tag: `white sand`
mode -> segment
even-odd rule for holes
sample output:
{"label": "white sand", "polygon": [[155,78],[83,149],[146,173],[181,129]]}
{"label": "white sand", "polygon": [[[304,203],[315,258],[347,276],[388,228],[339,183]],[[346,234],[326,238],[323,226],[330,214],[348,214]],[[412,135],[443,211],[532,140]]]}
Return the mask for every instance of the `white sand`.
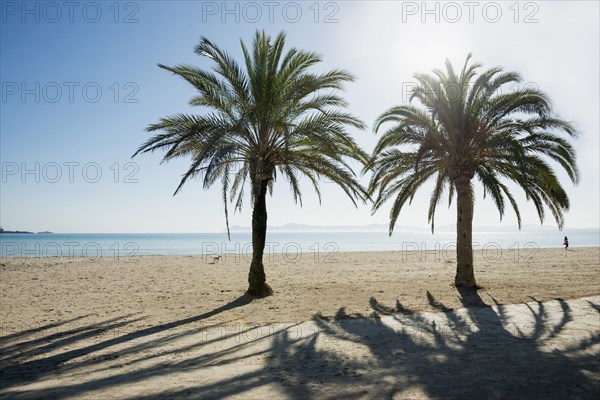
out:
{"label": "white sand", "polygon": [[600,248],[579,248],[566,252],[562,249],[541,250],[528,259],[516,259],[512,253],[494,256],[476,253],[476,278],[485,289],[476,294],[458,292],[451,284],[455,265],[444,260],[390,252],[335,254],[334,263],[315,262],[311,255],[295,262],[278,258],[266,262],[268,280],[277,293],[273,297],[250,302],[243,296],[248,263],[230,256],[220,264],[206,264],[202,257],[139,257],[132,259],[5,259],[0,266],[1,333],[0,346],[0,398],[238,398],[463,398],[466,392],[474,398],[594,398],[600,390]]}

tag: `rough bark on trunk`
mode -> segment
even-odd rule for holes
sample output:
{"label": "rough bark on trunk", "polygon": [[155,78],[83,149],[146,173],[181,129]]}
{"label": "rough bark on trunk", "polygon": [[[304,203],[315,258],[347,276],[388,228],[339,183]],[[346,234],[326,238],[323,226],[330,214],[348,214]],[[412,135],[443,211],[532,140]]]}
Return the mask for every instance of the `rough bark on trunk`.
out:
{"label": "rough bark on trunk", "polygon": [[473,262],[472,239],[473,201],[473,194],[470,179],[462,177],[454,180],[457,196],[457,267],[455,279],[455,286],[459,287],[476,288],[476,283],[474,275]]}
{"label": "rough bark on trunk", "polygon": [[253,255],[248,278],[249,286],[247,294],[257,297],[264,297],[274,294],[271,288],[266,282],[266,276],[264,271],[263,258],[266,237],[267,221],[266,198],[268,180],[264,180],[259,183],[254,204],[252,218],[252,241]]}

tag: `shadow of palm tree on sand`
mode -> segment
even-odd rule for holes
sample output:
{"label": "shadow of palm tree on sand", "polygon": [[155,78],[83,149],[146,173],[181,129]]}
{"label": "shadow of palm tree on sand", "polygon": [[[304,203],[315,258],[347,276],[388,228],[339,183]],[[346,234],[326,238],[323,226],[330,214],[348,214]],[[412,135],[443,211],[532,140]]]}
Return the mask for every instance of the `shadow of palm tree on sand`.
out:
{"label": "shadow of palm tree on sand", "polygon": [[[333,319],[317,316],[310,322],[273,326],[264,334],[246,334],[257,329],[248,327],[194,340],[203,330],[224,328],[221,322],[199,327],[194,324],[226,310],[247,305],[251,299],[243,297],[201,315],[143,329],[113,338],[89,341],[99,330],[122,323],[116,319],[56,335],[27,340],[28,336],[12,336],[1,342],[0,373],[0,397],[19,399],[76,397],[97,399],[97,393],[111,393],[130,399],[179,398],[201,399],[252,398],[258,395],[294,399],[408,399],[412,398],[451,399],[473,398],[484,399],[595,399],[600,391],[599,332],[600,323],[576,337],[570,337],[578,328],[572,307],[562,299],[549,303],[533,302],[510,307],[499,304],[491,296],[484,301],[476,291],[460,290],[457,294],[466,308],[454,311],[426,292],[429,304],[440,312],[432,313],[414,313],[398,300],[394,306],[382,304],[374,297],[370,301],[371,317],[353,317],[341,307]],[[61,374],[81,373],[82,381],[43,388],[21,387],[35,381],[54,379]],[[197,379],[162,387],[157,391],[144,393],[144,384],[155,379],[180,378],[186,374],[196,374]],[[86,378],[86,372],[113,369],[115,360],[127,358],[128,369],[121,372],[115,367],[110,374]],[[600,318],[600,305],[588,301],[577,312],[593,313],[596,319]],[[228,372],[213,376],[216,367]]]}

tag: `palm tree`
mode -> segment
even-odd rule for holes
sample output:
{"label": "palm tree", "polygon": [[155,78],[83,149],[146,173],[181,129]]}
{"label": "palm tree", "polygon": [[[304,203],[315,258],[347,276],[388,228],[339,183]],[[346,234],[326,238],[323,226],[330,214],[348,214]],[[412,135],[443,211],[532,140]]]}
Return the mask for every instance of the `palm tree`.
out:
{"label": "palm tree", "polygon": [[244,62],[242,67],[226,52],[204,37],[195,48],[195,53],[210,58],[214,65],[213,71],[204,70],[191,65],[158,66],[181,77],[194,86],[199,94],[190,100],[190,105],[206,107],[206,112],[201,115],[180,114],[164,118],[146,129],[151,132],[161,131],[139,147],[135,154],[164,150],[163,162],[182,157],[190,157],[193,161],[176,189],[175,195],[190,178],[201,177],[205,189],[218,181],[221,187],[227,230],[229,236],[228,201],[234,202],[234,211],[241,210],[246,186],[250,186],[252,209],[252,235],[253,255],[248,278],[249,283],[248,294],[259,297],[271,295],[273,290],[266,282],[263,261],[267,224],[266,193],[272,194],[273,184],[278,174],[288,181],[295,202],[302,204],[300,182],[301,176],[310,183],[321,201],[319,183],[323,177],[339,185],[356,206],[356,200],[367,201],[367,192],[359,183],[348,161],[353,159],[365,162],[368,158],[346,131],[347,126],[364,130],[364,124],[359,119],[341,110],[348,105],[338,94],[344,82],[354,81],[348,72],[337,69],[322,73],[308,72],[310,68],[321,62],[321,57],[315,53],[293,48],[284,53],[285,36],[282,32],[272,41],[270,36],[257,31],[250,50],[241,40]]}
{"label": "palm tree", "polygon": [[564,223],[564,213],[569,207],[569,199],[548,161],[557,162],[566,172],[571,181],[577,184],[579,177],[574,149],[567,139],[576,135],[574,128],[568,123],[554,116],[548,96],[536,89],[528,88],[505,90],[521,83],[519,73],[503,72],[501,68],[492,68],[478,74],[479,64],[469,64],[470,53],[459,76],[447,60],[446,71],[435,70],[432,74],[416,74],[417,86],[409,101],[419,100],[421,106],[411,104],[392,107],[377,118],[375,126],[376,133],[386,123],[392,124],[377,142],[369,167],[373,170],[369,188],[370,193],[378,193],[373,206],[373,213],[389,200],[393,199],[390,215],[389,234],[391,235],[402,207],[411,202],[417,190],[430,178],[434,178],[434,187],[429,204],[428,218],[433,232],[436,207],[446,192],[450,205],[455,194],[457,198],[457,264],[455,286],[476,287],[473,266],[472,239],[472,224],[474,204],[473,181],[475,177],[483,185],[484,197],[489,194],[503,218],[507,198],[514,211],[521,229],[521,217],[518,206],[505,181],[512,181],[522,188],[528,200],[533,201],[542,224],[547,206],[561,230]]}

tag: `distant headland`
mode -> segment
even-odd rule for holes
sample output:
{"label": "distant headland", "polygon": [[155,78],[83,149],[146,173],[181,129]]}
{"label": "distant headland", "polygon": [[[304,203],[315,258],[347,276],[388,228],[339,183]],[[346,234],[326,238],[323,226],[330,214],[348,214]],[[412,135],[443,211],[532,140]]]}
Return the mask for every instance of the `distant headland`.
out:
{"label": "distant headland", "polygon": [[[5,230],[4,229],[0,227],[0,234],[35,234],[35,232],[23,231],[18,231],[20,230],[15,231]],[[39,234],[52,234],[53,232],[48,231],[45,231],[41,232],[36,232]]]}

